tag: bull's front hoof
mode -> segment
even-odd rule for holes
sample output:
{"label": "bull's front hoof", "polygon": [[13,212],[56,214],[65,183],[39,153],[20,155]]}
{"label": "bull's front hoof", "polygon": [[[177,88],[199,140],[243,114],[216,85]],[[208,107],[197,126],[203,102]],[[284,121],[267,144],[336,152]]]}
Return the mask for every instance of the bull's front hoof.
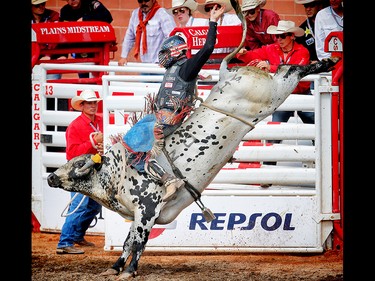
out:
{"label": "bull's front hoof", "polygon": [[132,273],[128,272],[124,272],[115,280],[119,281],[122,281],[131,279],[137,276],[137,272],[136,271]]}
{"label": "bull's front hoof", "polygon": [[104,276],[117,275],[119,272],[116,270],[112,268],[110,268],[100,274],[100,276]]}

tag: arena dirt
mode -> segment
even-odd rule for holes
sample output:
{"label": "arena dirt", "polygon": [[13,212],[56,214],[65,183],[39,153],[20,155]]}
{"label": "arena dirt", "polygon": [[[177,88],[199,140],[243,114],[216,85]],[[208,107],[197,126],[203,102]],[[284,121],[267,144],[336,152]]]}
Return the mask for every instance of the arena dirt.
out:
{"label": "arena dirt", "polygon": [[[139,281],[168,281],[172,280],[181,281],[285,281],[343,281],[343,256],[342,251],[330,250],[320,254],[261,254],[255,253],[227,254],[171,253],[165,253],[145,252],[139,262],[138,275],[130,280]],[[104,251],[104,236],[86,236],[87,240],[95,243],[96,247],[84,247],[85,255],[57,255],[55,250],[60,234],[37,232],[32,232],[32,281],[101,281],[116,280],[116,276],[99,276],[99,274],[113,265],[121,253]]]}

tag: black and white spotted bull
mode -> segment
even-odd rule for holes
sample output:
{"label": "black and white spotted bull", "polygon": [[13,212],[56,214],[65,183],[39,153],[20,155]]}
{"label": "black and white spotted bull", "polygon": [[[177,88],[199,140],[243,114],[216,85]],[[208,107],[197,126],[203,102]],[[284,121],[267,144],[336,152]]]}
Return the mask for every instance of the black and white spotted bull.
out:
{"label": "black and white spotted bull", "polygon": [[[220,69],[219,80],[205,101],[198,106],[190,117],[172,134],[165,139],[165,149],[168,156],[161,154],[157,160],[172,173],[168,158],[172,160],[173,164],[182,174],[188,183],[202,193],[222,168],[231,158],[242,139],[259,122],[274,112],[292,92],[300,80],[307,75],[330,71],[339,60],[338,58],[329,58],[315,64],[305,66],[291,65],[281,65],[274,76],[252,66],[228,68],[227,63],[235,54],[243,44],[244,36],[241,45],[223,60]],[[116,280],[123,280],[136,276],[139,261],[147,243],[152,227],[156,224],[169,224],[188,206],[195,200],[187,189],[181,187],[177,192],[175,198],[167,202],[162,200],[165,191],[161,184],[156,182],[149,176],[141,173],[126,164],[126,151],[121,143],[115,143],[102,157],[102,161],[82,169],[91,159],[92,155],[83,155],[74,158],[49,175],[48,184],[65,190],[85,194],[109,209],[116,212],[125,218],[133,221],[123,245],[123,252],[111,268],[104,271],[102,275],[119,275]],[[232,4],[240,18],[243,19],[238,3],[232,0]],[[126,264],[131,255],[131,260]]]}

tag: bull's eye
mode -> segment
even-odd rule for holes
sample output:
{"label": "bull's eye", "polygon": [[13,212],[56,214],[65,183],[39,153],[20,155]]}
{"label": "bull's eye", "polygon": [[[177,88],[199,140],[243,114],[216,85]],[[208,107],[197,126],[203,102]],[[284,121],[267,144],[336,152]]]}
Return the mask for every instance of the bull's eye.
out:
{"label": "bull's eye", "polygon": [[81,160],[79,162],[78,160],[75,164],[74,162],[74,167],[76,168],[80,168],[84,166],[85,165],[85,161]]}

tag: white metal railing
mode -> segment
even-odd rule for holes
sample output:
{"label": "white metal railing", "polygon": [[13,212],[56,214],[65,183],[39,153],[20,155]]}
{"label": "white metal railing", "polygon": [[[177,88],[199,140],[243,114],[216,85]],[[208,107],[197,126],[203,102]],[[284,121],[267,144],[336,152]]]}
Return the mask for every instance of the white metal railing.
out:
{"label": "white metal railing", "polygon": [[[233,156],[237,159],[235,163],[225,165],[203,193],[205,200],[215,196],[219,202],[223,197],[238,202],[242,200],[237,198],[243,196],[252,200],[262,198],[266,200],[265,204],[280,204],[280,213],[288,206],[292,211],[300,209],[303,214],[301,224],[309,224],[309,233],[314,232],[316,244],[314,248],[305,247],[304,251],[320,251],[322,243],[333,228],[328,224],[318,224],[321,220],[322,214],[330,214],[332,210],[331,139],[331,107],[329,91],[331,78],[329,74],[309,75],[301,80],[314,82],[314,96],[291,95],[277,110],[298,110],[315,112],[315,124],[303,124],[296,115],[287,123],[269,125],[270,117],[265,119],[246,135]],[[56,109],[58,99],[70,99],[80,91],[90,88],[98,92],[103,98],[103,114],[105,138],[116,132],[125,132],[130,127],[124,123],[124,116],[130,112],[142,110],[146,93],[158,91],[164,70],[156,65],[131,63],[127,66],[118,66],[116,61],[107,66],[71,64],[43,64],[34,67],[32,75],[33,116],[32,147],[33,164],[32,169],[32,199],[33,213],[42,221],[43,227],[49,229],[56,228],[56,219],[61,212],[59,205],[67,202],[60,203],[62,194],[47,188],[46,179],[50,171],[66,163],[65,152],[58,152],[58,148],[65,148],[65,132],[58,128],[66,126],[80,113],[68,111],[60,111]],[[76,72],[80,70],[106,72],[102,79],[102,85],[50,83],[46,80],[46,69],[72,70]],[[212,77],[211,82],[198,81],[199,95],[205,99],[210,92],[203,85],[216,82],[218,78],[218,70],[206,70]],[[259,165],[261,168],[237,169],[235,164],[239,162],[258,163],[263,161],[278,161],[278,165],[273,167]],[[294,247],[270,248],[270,251],[301,251]],[[265,140],[278,139],[285,140],[279,145],[266,145]],[[47,109],[46,98],[55,100],[53,109]],[[245,142],[261,140],[261,145],[245,146]],[[272,183],[273,187],[264,189],[258,186],[263,183]],[[310,224],[311,219],[302,220],[303,218],[315,218],[317,223]],[[155,75],[139,75],[147,72]],[[315,145],[311,145],[311,140],[315,140]],[[107,214],[107,224],[111,215]],[[253,246],[250,251],[257,251]],[[295,236],[301,236],[299,231]],[[261,246],[262,251],[267,250]]]}

